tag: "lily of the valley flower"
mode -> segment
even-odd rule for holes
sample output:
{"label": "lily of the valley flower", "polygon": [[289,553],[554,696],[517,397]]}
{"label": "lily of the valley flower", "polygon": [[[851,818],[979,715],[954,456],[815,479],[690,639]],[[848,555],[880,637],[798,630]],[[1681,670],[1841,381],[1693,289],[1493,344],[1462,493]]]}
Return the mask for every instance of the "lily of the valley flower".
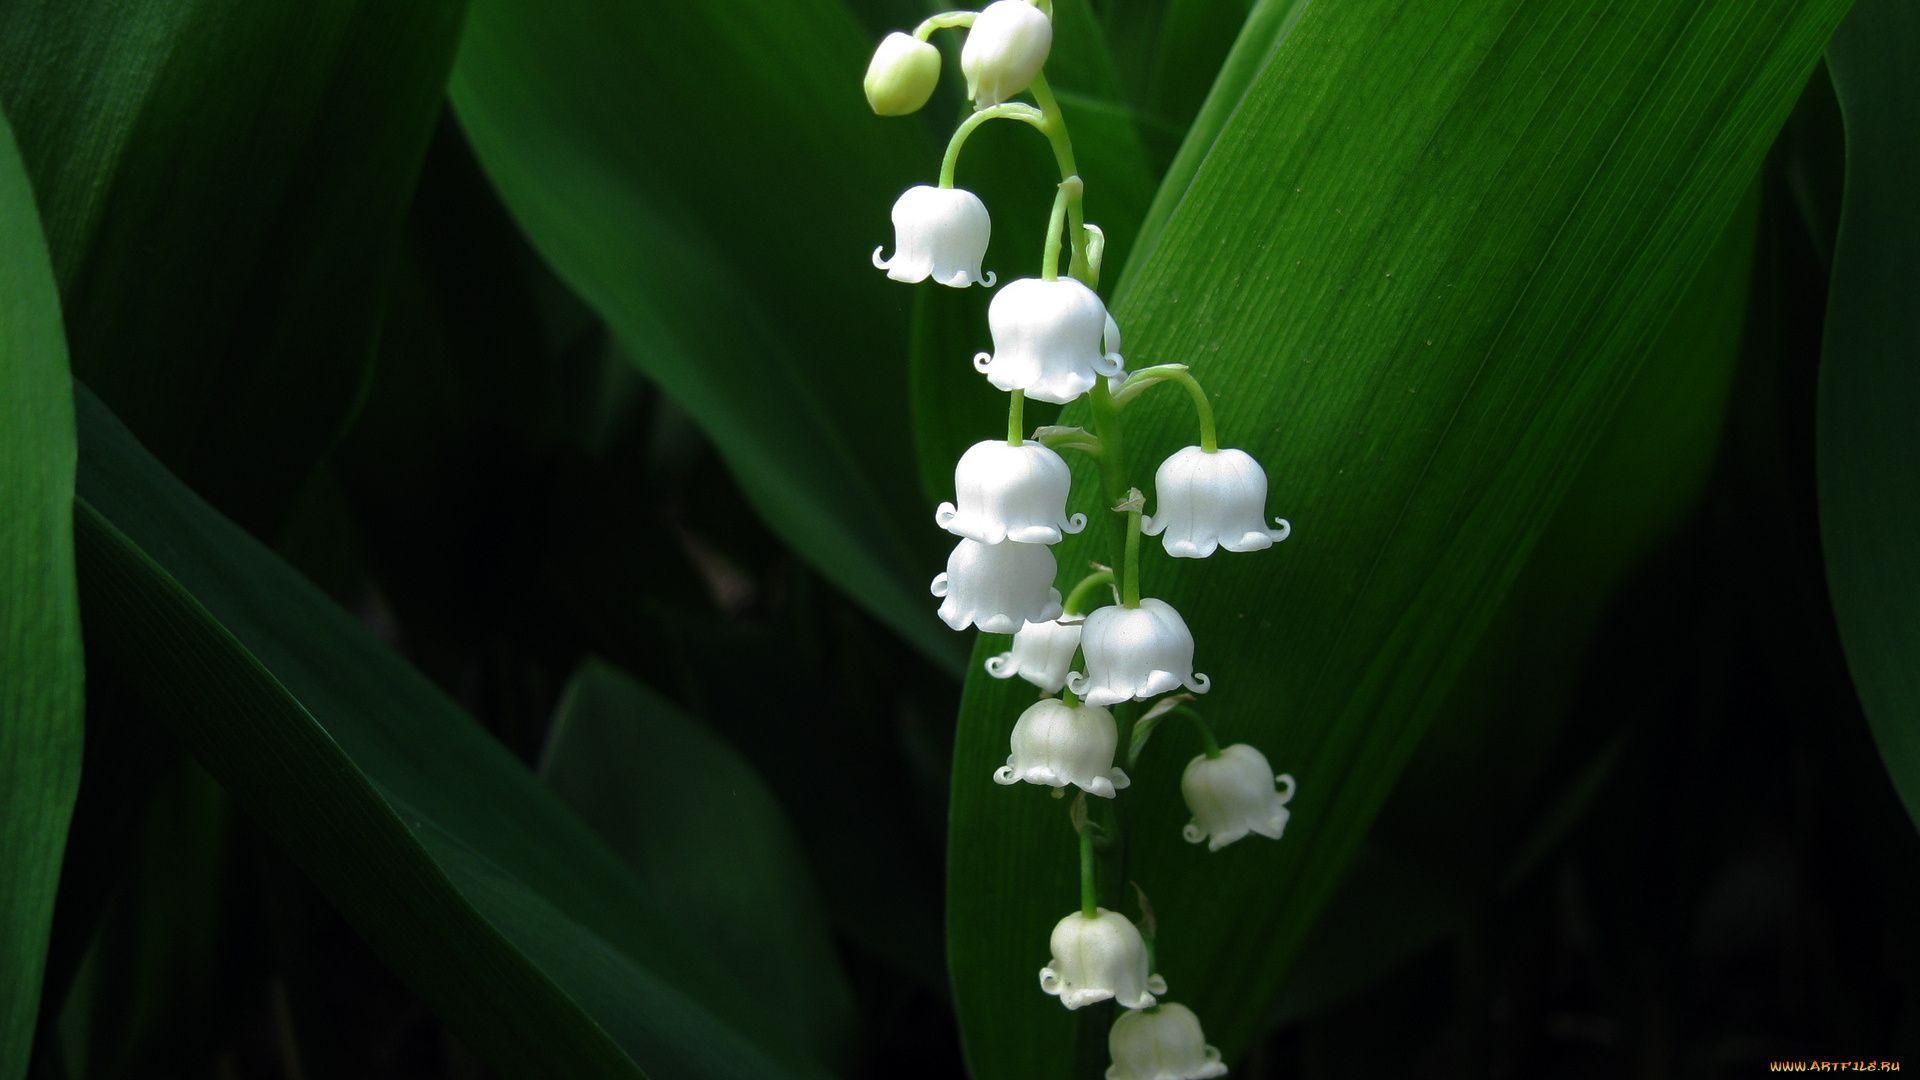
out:
{"label": "lily of the valley flower", "polygon": [[961,288],[976,284],[992,287],[997,277],[991,272],[982,275],[981,266],[990,237],[991,219],[985,206],[975,194],[962,189],[917,185],[901,194],[890,213],[895,232],[895,253],[888,259],[881,256],[884,246],[876,247],[872,256],[873,265],[898,282],[915,283],[931,278],[941,284]]}
{"label": "lily of the valley flower", "polygon": [[1282,837],[1291,812],[1287,808],[1296,788],[1291,774],[1276,775],[1261,751],[1247,744],[1235,744],[1222,749],[1218,757],[1197,756],[1187,765],[1181,780],[1181,790],[1194,819],[1182,829],[1184,838],[1192,844],[1207,840],[1210,851],[1216,851],[1252,832],[1276,840]]}
{"label": "lily of the valley flower", "polygon": [[872,110],[878,115],[887,116],[907,115],[917,111],[926,104],[937,85],[941,64],[940,51],[931,44],[906,33],[892,32],[883,39],[871,60],[863,81],[863,88]]}
{"label": "lily of the valley flower", "polygon": [[1098,296],[1078,280],[1067,278],[1048,280],[1029,278],[1013,281],[996,294],[987,312],[995,352],[977,354],[974,364],[996,388],[1006,391],[1022,390],[1031,399],[1057,404],[1067,404],[1091,388],[1096,376],[1110,376],[1122,370],[1124,362],[1117,350],[1118,331]]}
{"label": "lily of the valley flower", "polygon": [[984,666],[990,676],[1001,679],[1019,676],[1048,694],[1058,693],[1065,685],[1074,655],[1079,647],[1083,621],[1074,616],[1071,621],[1061,620],[1026,624],[1014,634],[1011,649],[987,659]]}
{"label": "lily of the valley flower", "polygon": [[968,95],[980,108],[999,104],[1029,87],[1045,62],[1052,42],[1052,24],[1046,15],[1026,0],[997,0],[979,13],[968,32],[961,54],[961,67],[968,84]]}
{"label": "lily of the valley flower", "polygon": [[951,533],[990,544],[1006,541],[1037,544],[1055,544],[1066,534],[1078,533],[1087,525],[1084,514],[1067,515],[1066,504],[1071,484],[1070,470],[1059,454],[1037,441],[1025,441],[1017,447],[996,439],[976,443],[965,452],[955,468],[955,485],[959,503],[941,503],[936,512],[936,523]]}
{"label": "lily of the valley flower", "polygon": [[1135,925],[1120,914],[1098,907],[1092,917],[1076,912],[1059,921],[1049,937],[1052,958],[1039,974],[1042,991],[1058,997],[1068,1010],[1110,999],[1129,1009],[1149,1008],[1158,1002],[1154,995],[1167,993],[1166,981],[1156,974],[1149,974],[1145,943]]}
{"label": "lily of the valley flower", "polygon": [[1148,1009],[1125,1012],[1113,1021],[1108,1040],[1112,1063],[1106,1073],[1106,1080],[1204,1080],[1225,1075],[1228,1071],[1217,1048],[1206,1043],[1200,1023],[1191,1010],[1177,1003],[1164,1003]]}
{"label": "lily of the valley flower", "polygon": [[953,630],[963,630],[971,624],[988,633],[1013,633],[1027,622],[1046,622],[1062,615],[1061,596],[1051,584],[1057,569],[1051,549],[1045,545],[1012,543],[988,544],[963,538],[948,557],[947,570],[932,579],[931,594],[943,600],[937,613]]}
{"label": "lily of the valley flower", "polygon": [[1286,539],[1291,527],[1284,519],[1274,519],[1281,528],[1271,531],[1265,525],[1266,476],[1260,465],[1246,452],[1230,448],[1210,452],[1200,447],[1187,447],[1172,454],[1158,468],[1155,479],[1156,513],[1142,519],[1142,533],[1153,537],[1164,533],[1163,546],[1170,556],[1186,558],[1205,558],[1221,547],[1230,552],[1260,551]]}
{"label": "lily of the valley flower", "polygon": [[1070,675],[1067,687],[1090,704],[1104,706],[1134,699],[1143,700],[1182,687],[1194,693],[1206,693],[1211,686],[1208,676],[1193,671],[1194,640],[1182,617],[1166,602],[1153,598],[1142,599],[1137,607],[1105,606],[1087,615],[1080,642],[1088,670]]}
{"label": "lily of the valley flower", "polygon": [[1070,704],[1052,697],[1035,703],[1022,713],[1011,732],[1011,752],[1006,764],[994,772],[994,780],[1003,785],[1025,782],[1057,788],[1073,785],[1097,797],[1112,798],[1130,782],[1125,772],[1113,763],[1117,744],[1117,726],[1111,714],[1104,707]]}

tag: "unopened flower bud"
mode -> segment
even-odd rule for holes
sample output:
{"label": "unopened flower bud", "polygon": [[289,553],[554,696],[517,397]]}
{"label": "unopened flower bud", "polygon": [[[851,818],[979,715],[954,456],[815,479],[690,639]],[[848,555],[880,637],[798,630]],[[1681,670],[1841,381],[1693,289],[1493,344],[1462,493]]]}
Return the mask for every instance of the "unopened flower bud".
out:
{"label": "unopened flower bud", "polygon": [[927,103],[937,84],[942,60],[937,48],[906,33],[894,32],[882,40],[871,60],[863,81],[863,87],[870,106],[876,114],[884,116],[908,115],[917,111]]}

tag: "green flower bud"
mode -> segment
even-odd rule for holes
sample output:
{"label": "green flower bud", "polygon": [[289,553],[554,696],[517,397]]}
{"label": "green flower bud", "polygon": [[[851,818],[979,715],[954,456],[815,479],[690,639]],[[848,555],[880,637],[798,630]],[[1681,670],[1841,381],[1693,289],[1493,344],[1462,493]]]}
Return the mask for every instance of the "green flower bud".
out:
{"label": "green flower bud", "polygon": [[863,83],[865,94],[873,112],[883,116],[907,115],[918,111],[929,99],[937,83],[941,65],[940,53],[935,46],[905,33],[893,32],[883,39],[870,62]]}

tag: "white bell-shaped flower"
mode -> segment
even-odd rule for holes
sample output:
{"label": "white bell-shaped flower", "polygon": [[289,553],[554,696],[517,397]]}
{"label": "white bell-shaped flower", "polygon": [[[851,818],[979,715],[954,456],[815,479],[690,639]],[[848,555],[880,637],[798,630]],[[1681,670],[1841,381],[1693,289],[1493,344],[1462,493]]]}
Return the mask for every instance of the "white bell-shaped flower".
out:
{"label": "white bell-shaped flower", "polygon": [[1029,622],[1014,634],[1010,650],[986,659],[985,670],[993,677],[1003,679],[1019,676],[1049,694],[1058,693],[1065,685],[1074,655],[1079,647],[1083,622],[1076,617],[1048,622]]}
{"label": "white bell-shaped flower", "polygon": [[1051,961],[1039,974],[1042,991],[1057,996],[1069,1010],[1110,999],[1131,1010],[1156,1005],[1156,994],[1167,993],[1166,981],[1156,974],[1149,974],[1145,943],[1135,925],[1120,914],[1099,907],[1091,918],[1077,911],[1058,922],[1050,937]]}
{"label": "white bell-shaped flower", "polygon": [[1114,1021],[1108,1038],[1111,1061],[1105,1080],[1204,1080],[1228,1074],[1217,1047],[1207,1044],[1199,1020],[1190,1009],[1176,1003],[1164,1003],[1151,1008],[1125,1012]]}
{"label": "white bell-shaped flower", "polygon": [[987,544],[963,538],[948,557],[947,570],[932,579],[931,594],[942,599],[938,614],[954,631],[973,625],[988,633],[1013,633],[1026,623],[1050,621],[1062,615],[1061,596],[1052,584],[1057,568],[1051,549],[1044,545],[1011,543]]}
{"label": "white bell-shaped flower", "polygon": [[1270,531],[1265,524],[1267,478],[1261,466],[1246,452],[1232,448],[1209,452],[1200,447],[1187,447],[1172,454],[1158,468],[1155,479],[1156,513],[1142,518],[1142,532],[1153,537],[1164,533],[1162,544],[1169,555],[1184,558],[1205,558],[1219,548],[1234,552],[1260,551],[1288,538],[1291,526],[1283,519],[1274,519],[1279,529]]}
{"label": "white bell-shaped flower", "polygon": [[968,95],[980,108],[999,104],[1026,89],[1045,63],[1052,43],[1053,28],[1047,16],[1027,0],[997,0],[979,13],[968,32],[961,54],[961,67],[968,83]]}
{"label": "white bell-shaped flower", "polygon": [[877,115],[890,116],[907,115],[917,111],[926,104],[937,85],[941,66],[940,51],[931,44],[906,33],[892,32],[883,39],[871,60],[863,81],[863,88],[871,108]]}
{"label": "white bell-shaped flower", "polygon": [[1090,389],[1097,376],[1110,376],[1122,370],[1125,362],[1117,351],[1103,351],[1103,341],[1117,339],[1117,326],[1109,338],[1110,319],[1102,301],[1092,290],[1073,278],[1050,280],[1027,278],[1011,282],[995,295],[988,312],[994,352],[977,354],[974,364],[996,388],[1007,391],[1019,390],[1035,400],[1058,404],[1068,403]]}
{"label": "white bell-shaped flower", "polygon": [[976,443],[963,454],[954,471],[958,503],[941,503],[936,512],[936,524],[952,533],[993,545],[1008,540],[1020,543],[1055,544],[1066,534],[1078,533],[1086,527],[1085,514],[1067,515],[1066,505],[1071,485],[1070,469],[1057,452],[1037,441],[1027,440],[1017,447],[996,439]]}
{"label": "white bell-shaped flower", "polygon": [[889,258],[882,258],[883,245],[874,249],[872,263],[897,282],[916,283],[931,278],[941,284],[961,288],[976,284],[992,287],[997,277],[991,272],[982,275],[981,266],[990,237],[991,219],[985,206],[975,194],[962,189],[917,185],[902,193],[890,214],[895,231],[895,253]]}
{"label": "white bell-shaped flower", "polygon": [[1134,699],[1142,700],[1183,687],[1194,693],[1205,693],[1211,688],[1208,676],[1193,671],[1194,640],[1182,617],[1165,601],[1149,598],[1140,600],[1138,607],[1110,606],[1099,608],[1087,616],[1080,641],[1088,671],[1069,675],[1067,687],[1090,704],[1104,706]]}
{"label": "white bell-shaped flower", "polygon": [[1295,792],[1295,781],[1289,773],[1276,775],[1262,752],[1247,744],[1236,744],[1223,748],[1218,757],[1197,756],[1185,767],[1180,787],[1193,819],[1183,830],[1183,837],[1192,844],[1207,840],[1210,851],[1216,851],[1252,832],[1276,840],[1281,838],[1291,814],[1287,806]]}
{"label": "white bell-shaped flower", "polygon": [[1112,798],[1130,782],[1125,772],[1114,764],[1118,735],[1115,720],[1107,710],[1098,706],[1074,705],[1050,697],[1035,703],[1023,712],[1014,725],[1008,762],[993,773],[995,781],[1005,786],[1023,781],[1060,789],[1072,784],[1097,797]]}

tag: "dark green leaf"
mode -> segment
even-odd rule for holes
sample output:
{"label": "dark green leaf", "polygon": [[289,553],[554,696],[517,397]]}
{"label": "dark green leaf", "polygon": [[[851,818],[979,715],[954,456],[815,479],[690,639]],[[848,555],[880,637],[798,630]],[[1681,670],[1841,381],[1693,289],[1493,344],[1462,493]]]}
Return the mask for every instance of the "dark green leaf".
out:
{"label": "dark green leaf", "polygon": [[754,771],[724,741],[646,687],[602,662],[590,661],[574,676],[559,709],[540,771],[547,784],[655,891],[657,903],[682,933],[702,942],[721,966],[750,975],[746,992],[795,1045],[809,1045],[824,1061],[844,1060],[852,1028],[852,997],[842,978],[814,883],[785,813]]}
{"label": "dark green leaf", "polygon": [[39,1006],[42,969],[82,753],[82,649],[74,561],[75,425],[58,297],[27,176],[4,117],[0,115],[0,489],[5,509],[0,511],[0,958],[0,1080],[24,1076]]}
{"label": "dark green leaf", "polygon": [[341,609],[167,474],[92,395],[81,394],[80,585],[99,643],[100,659],[317,883],[340,911],[471,1047],[504,1073],[631,1077],[639,1067],[665,1075],[760,1076],[821,1071],[770,1032],[734,972],[722,970],[658,908],[653,893],[503,749]]}
{"label": "dark green leaf", "polygon": [[398,4],[351,0],[290,4],[219,0],[30,0],[0,6],[0,100],[13,118],[45,220],[71,337],[75,368],[177,472],[255,529],[274,526],[296,482],[336,436],[364,381],[398,227],[441,99],[461,10],[458,0]]}
{"label": "dark green leaf", "polygon": [[703,426],[762,515],[823,573],[932,656],[955,664],[959,645],[929,618],[926,591],[940,547],[920,526],[929,513],[918,496],[906,414],[906,317],[912,294],[871,268],[866,253],[891,239],[886,210],[900,190],[932,173],[938,157],[922,123],[876,119],[866,110],[858,85],[873,42],[838,0],[767,6],[748,17],[724,4],[633,5],[584,0],[535,7],[508,0],[480,0],[469,15],[450,90],[460,118],[490,178],[535,245],[563,279],[606,319],[629,356]]}
{"label": "dark green leaf", "polygon": [[1920,97],[1912,89],[1913,62],[1920,53],[1920,9],[1898,0],[1862,0],[1834,39],[1828,60],[1846,126],[1845,189],[1831,280],[1819,383],[1818,460],[1821,534],[1832,600],[1852,676],[1881,752],[1910,816],[1920,825],[1920,559],[1920,501],[1920,449],[1913,434],[1920,403],[1920,209],[1912,193],[1913,176],[1920,165]]}
{"label": "dark green leaf", "polygon": [[[1151,893],[1162,924],[1159,958],[1175,999],[1192,1005],[1231,1058],[1263,1028],[1292,957],[1682,295],[1734,212],[1845,4],[1840,0],[1686,6],[1644,0],[1581,13],[1511,1],[1464,8],[1405,7],[1384,2],[1310,6],[1242,95],[1153,241],[1137,250],[1116,304],[1131,364],[1186,361],[1212,392],[1224,439],[1265,461],[1274,480],[1273,509],[1294,521],[1294,537],[1276,551],[1180,566],[1150,559],[1145,588],[1186,614],[1215,687],[1201,704],[1224,740],[1256,743],[1301,785],[1286,842],[1244,841],[1211,857],[1182,843],[1176,781],[1184,747],[1156,738],[1124,798],[1129,829],[1125,873]],[[1033,1061],[1067,1061],[1074,1041],[1072,1018],[1033,987],[1050,925],[1074,903],[1072,843],[1058,807],[1037,792],[989,785],[1023,691],[976,675],[969,683],[955,761],[949,933],[970,1063],[980,1077],[1023,1076]],[[1145,479],[1158,458],[1192,439],[1188,403],[1155,395],[1128,413],[1128,477]],[[1111,521],[1061,547],[1062,567],[1111,549]],[[1091,470],[1076,469],[1086,507],[1096,505]]]}

